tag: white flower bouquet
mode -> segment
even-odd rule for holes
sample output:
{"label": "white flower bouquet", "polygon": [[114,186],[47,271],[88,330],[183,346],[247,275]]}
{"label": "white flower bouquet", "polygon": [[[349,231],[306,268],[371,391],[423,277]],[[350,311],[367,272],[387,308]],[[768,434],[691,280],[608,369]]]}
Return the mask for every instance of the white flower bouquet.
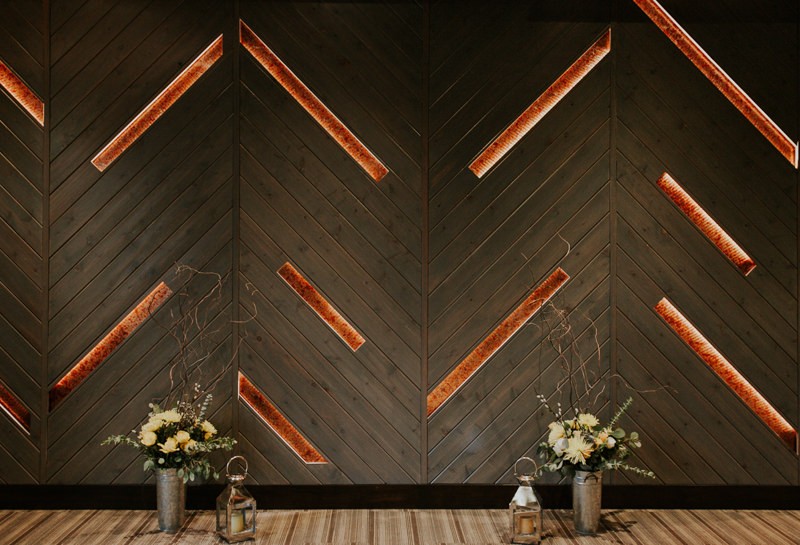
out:
{"label": "white flower bouquet", "polygon": [[218,449],[231,450],[236,442],[233,438],[218,436],[217,430],[211,422],[205,419],[205,414],[212,397],[209,393],[197,411],[191,403],[179,402],[175,408],[163,411],[157,404],[150,404],[151,410],[146,421],[139,431],[131,430],[137,439],[124,435],[109,436],[102,444],[126,444],[138,449],[145,458],[144,470],[167,469],[178,469],[177,473],[185,482],[203,477],[207,479],[213,474],[215,480],[219,476],[207,459],[207,454]]}
{"label": "white flower bouquet", "polygon": [[[614,426],[631,404],[632,398],[628,398],[608,424],[603,426],[595,415],[577,410],[574,418],[564,420],[560,408],[556,411],[552,411],[557,420],[549,424],[549,433],[546,441],[540,442],[537,451],[545,462],[542,468],[547,471],[556,471],[572,476],[576,470],[594,472],[609,469],[627,469],[644,476],[655,477],[652,472],[625,464],[624,460],[632,454],[632,450],[641,446],[637,432],[626,433],[622,428]],[[540,399],[549,410],[549,407],[541,395]]]}

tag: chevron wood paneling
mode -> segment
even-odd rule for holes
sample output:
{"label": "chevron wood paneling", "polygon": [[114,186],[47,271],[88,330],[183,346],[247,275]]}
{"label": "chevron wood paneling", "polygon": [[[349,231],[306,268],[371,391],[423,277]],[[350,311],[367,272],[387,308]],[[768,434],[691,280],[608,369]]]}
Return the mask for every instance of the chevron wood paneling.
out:
{"label": "chevron wood paneling", "polygon": [[[31,483],[39,480],[40,437],[42,421],[41,406],[43,333],[45,285],[44,278],[45,250],[43,246],[44,174],[44,128],[8,93],[0,88],[0,245],[0,383],[30,411],[30,430],[24,430],[3,412],[0,417],[0,483]],[[42,6],[17,4],[4,9],[4,16],[0,22],[0,60],[21,79],[28,88],[40,98],[45,96],[44,17]]]}
{"label": "chevron wood paneling", "polygon": [[[547,306],[507,341],[429,418],[425,398],[559,266],[570,276],[552,301],[569,316],[581,355],[590,356],[603,385],[592,408],[607,418],[629,394],[636,399],[623,425],[643,435],[639,464],[655,472],[658,485],[800,485],[800,459],[655,312],[657,302],[667,297],[795,428],[800,428],[798,357],[798,172],[630,0],[518,2],[438,1],[379,2],[26,0],[2,6],[0,57],[46,104],[44,128],[0,89],[0,384],[31,410],[30,434],[0,413],[0,483],[105,484],[141,483],[148,478],[132,450],[98,446],[102,438],[139,426],[147,405],[165,393],[176,346],[163,327],[178,300],[169,299],[54,408],[48,407],[48,391],[161,281],[177,292],[184,287],[173,266],[181,262],[223,277],[222,299],[212,310],[215,361],[234,363],[215,393],[211,416],[222,432],[234,434],[258,484],[511,483],[514,459],[533,454],[550,419],[535,395],[558,401],[563,368],[546,334],[552,308]],[[767,2],[663,0],[664,7],[793,141],[800,135],[800,8]],[[479,179],[468,165],[608,30],[612,50],[499,161]],[[389,172],[376,182],[320,123],[331,116],[312,115],[239,41],[241,20]],[[220,34],[224,54],[102,173],[90,160]],[[751,256],[757,266],[746,277],[657,185],[665,171]],[[237,394],[239,370],[328,463],[306,464]],[[354,351],[277,272],[289,262],[365,341]],[[607,478],[619,484],[651,482],[621,472]],[[185,286],[196,299],[205,287]]]}
{"label": "chevron wood paneling", "polygon": [[[600,345],[608,345],[609,199],[609,63],[601,63],[522,139],[495,168],[479,180],[467,167],[474,157],[573,63],[607,27],[603,23],[533,22],[536,6],[473,6],[482,16],[472,19],[474,39],[460,39],[462,7],[446,3],[431,6],[431,154],[429,342],[428,385],[433,388],[523,300],[558,264],[571,278],[555,298],[555,306],[569,309],[576,317],[589,313],[597,322]],[[507,343],[428,421],[429,477],[432,482],[494,482],[502,478],[518,455],[531,450],[543,428],[536,410],[536,392],[551,397],[560,366],[551,364],[554,356],[543,348],[542,329],[526,327]]]}
{"label": "chevron wood paneling", "polygon": [[[232,54],[225,54],[115,162],[101,173],[89,160],[226,28],[215,2],[139,3],[112,4],[109,9],[75,10],[53,31],[51,61],[52,112],[50,150],[51,172],[48,378],[51,386],[163,279],[175,292],[182,287],[169,275],[176,261],[228,277],[227,303],[218,310],[217,322],[231,319],[231,266],[233,117]],[[131,461],[131,455],[96,446],[109,433],[136,427],[148,402],[164,394],[169,363],[177,348],[154,321],[148,321],[114,352],[48,416],[47,482],[141,482],[145,477],[139,472],[117,477]],[[217,349],[223,354],[231,350],[230,338]],[[216,400],[221,406],[230,403],[230,393]],[[231,35],[223,51],[236,50]],[[231,419],[219,423],[230,429]]]}
{"label": "chevron wood paneling", "polygon": [[[420,40],[416,35],[384,31],[410,20],[419,29],[423,10],[417,5],[334,4],[243,3],[241,19],[358,139],[384,163],[390,172],[376,184],[279,83],[248,54],[241,58],[241,283],[251,283],[260,291],[255,300],[260,314],[243,346],[242,369],[329,462],[306,466],[273,437],[249,439],[270,432],[245,409],[241,410],[248,440],[264,457],[285,461],[276,467],[282,476],[264,474],[260,482],[351,482],[355,483],[418,482],[420,474],[419,433],[421,230],[421,99]],[[286,261],[292,264],[366,340],[356,351],[349,349],[276,273]]]}
{"label": "chevron wood paneling", "polygon": [[[671,447],[643,452],[643,459],[665,483],[719,484],[794,483],[798,458],[777,437],[665,324],[652,309],[666,295],[760,392],[796,427],[797,423],[797,173],[652,24],[631,22],[618,28],[617,82],[619,95],[617,127],[618,217],[618,373],[632,388],[656,391],[636,397],[632,418],[648,442]],[[718,31],[695,21],[686,28],[701,45],[708,41],[708,54],[723,53],[717,61],[734,76],[757,101],[770,95],[769,86],[743,67],[737,51],[748,52],[750,62],[779,86],[786,78],[779,67],[797,57],[797,49],[774,47],[774,32],[796,42],[796,25],[771,24],[769,34],[762,25],[749,27],[743,37],[730,36],[723,48]],[[756,270],[744,277],[654,184],[665,170],[755,259]],[[788,133],[797,134],[797,90],[781,106],[773,99],[762,103]],[[758,63],[751,57],[754,50],[761,51]],[[721,5],[728,18],[736,16]]]}

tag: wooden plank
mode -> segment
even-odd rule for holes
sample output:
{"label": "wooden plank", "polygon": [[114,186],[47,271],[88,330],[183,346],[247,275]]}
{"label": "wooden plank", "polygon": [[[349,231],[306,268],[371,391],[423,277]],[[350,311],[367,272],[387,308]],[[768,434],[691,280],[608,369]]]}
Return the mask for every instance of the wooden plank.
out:
{"label": "wooden plank", "polygon": [[[251,102],[247,95],[243,95],[243,107],[252,106],[257,109],[246,112],[254,126],[265,128],[260,133],[281,153],[282,161],[271,161],[270,168],[279,180],[283,177],[277,173],[300,173],[317,189],[336,210],[360,231],[409,282],[419,282],[419,260],[420,250],[419,217],[409,218],[411,210],[401,208],[390,195],[384,194],[381,190],[387,179],[382,180],[377,191],[374,182],[365,175],[344,152],[337,151],[337,159],[328,153],[323,160],[316,157],[315,151],[333,145],[308,116],[271,82],[259,74],[249,73],[246,63],[242,70],[244,83],[260,100],[260,104]],[[259,143],[259,140],[244,141],[245,146]],[[280,118],[275,116],[276,107],[280,109]],[[259,157],[258,150],[252,150],[255,157]],[[268,109],[262,105],[273,105]]]}
{"label": "wooden plank", "polygon": [[[0,93],[0,124],[4,125],[10,133],[14,135],[30,154],[34,155],[41,164],[43,154],[43,139],[44,135],[42,126],[17,102],[4,93]],[[41,173],[34,180],[40,183],[41,177]],[[12,155],[8,157],[16,158]]]}
{"label": "wooden plank", "polygon": [[[230,138],[233,130],[233,121],[229,117],[218,126],[209,130],[205,138],[197,142],[180,138],[173,141],[161,152],[164,160],[151,163],[115,195],[71,237],[50,256],[50,284],[56,283],[71,271],[93,271],[101,264],[93,259],[98,245],[111,244],[123,233],[126,240],[140,231],[150,223],[157,212],[162,211],[184,190],[192,184],[196,184],[201,176],[214,179],[226,173],[228,177],[232,175]],[[217,115],[203,116],[201,123],[212,121]],[[206,132],[198,130],[197,137]],[[87,248],[93,247],[91,253],[87,253]],[[187,150],[192,144],[196,147]]]}
{"label": "wooden plank", "polygon": [[[716,314],[703,297],[702,285],[696,287],[698,292],[693,294],[693,289],[660,258],[654,256],[650,244],[638,235],[624,222],[619,222],[621,233],[620,246],[627,254],[637,256],[637,262],[649,280],[661,290],[702,333],[712,344],[728,357],[731,361],[753,385],[775,404],[781,407],[791,417],[796,414],[796,405],[791,401],[795,398],[797,375],[792,362],[794,357],[775,349],[774,341],[752,332],[748,325],[742,325],[741,314],[735,313]],[[770,354],[769,358],[761,358],[765,345]]]}
{"label": "wooden plank", "polygon": [[[139,299],[150,291],[146,289],[159,274],[135,275],[136,270],[142,267],[149,271],[158,262],[162,270],[173,262],[174,256],[183,254],[214,225],[230,212],[230,184],[223,180],[214,194],[193,195],[185,207],[198,206],[189,217],[162,215],[150,231],[139,237],[127,247],[131,250],[120,255],[73,298],[68,305],[50,320],[50,381],[59,376],[90,348],[91,344],[103,337],[97,333],[105,332],[121,318],[121,311]],[[155,233],[164,238],[153,249]],[[69,335],[73,330],[88,332],[83,335]],[[118,305],[110,305],[109,301],[119,301]],[[98,297],[92,294],[106,294]]]}
{"label": "wooden plank", "polygon": [[14,159],[0,155],[0,175],[3,181],[2,188],[39,223],[41,224],[42,220],[42,207],[41,178],[37,176],[34,180],[28,180],[22,174],[14,165]]}
{"label": "wooden plank", "polygon": [[[379,257],[369,260],[363,259],[365,245],[352,256],[347,250],[358,246],[339,246],[347,230],[333,230],[338,236],[331,235],[307,217],[307,212],[291,199],[273,178],[258,166],[249,154],[244,153],[242,162],[243,192],[251,196],[253,205],[242,207],[247,213],[258,220],[261,228],[267,232],[295,231],[291,236],[275,236],[289,256],[304,252],[306,245],[317,248],[317,253],[326,263],[325,283],[329,297],[350,301],[348,313],[359,316],[360,328],[369,337],[384,339],[388,357],[402,363],[408,377],[416,382],[419,357],[419,325],[412,315],[402,311],[401,302],[406,298],[419,298],[418,293],[403,293],[411,290],[397,289],[393,272],[374,274]],[[268,218],[270,214],[281,215],[280,220],[276,217]],[[317,278],[316,283],[324,282],[322,278]],[[257,208],[263,208],[265,212],[259,213]],[[376,306],[382,312],[375,312]]]}
{"label": "wooden plank", "polygon": [[[792,453],[782,444],[775,434],[760,421],[747,407],[697,356],[682,340],[673,334],[652,309],[651,301],[657,302],[664,292],[652,284],[641,271],[620,259],[619,307],[631,321],[637,325],[639,329],[683,375],[701,391],[703,395],[729,419],[731,427],[739,428],[742,433],[757,433],[752,430],[761,430],[762,435],[748,443],[751,447],[757,444],[773,444],[774,448],[766,450],[767,454],[785,460],[774,464],[779,468],[784,463],[794,463],[797,459],[791,460]],[[704,425],[707,429],[719,425],[719,419],[715,419],[714,414],[697,413],[709,423]],[[648,327],[638,324],[649,323]],[[725,432],[723,427],[719,433]]]}
{"label": "wooden plank", "polygon": [[[347,73],[343,73],[332,66],[334,52],[318,33],[306,29],[302,41],[290,24],[299,25],[300,21],[289,22],[276,17],[260,14],[253,16],[252,28],[274,52],[364,144],[369,149],[386,165],[390,172],[378,185],[382,185],[391,180],[398,197],[404,193],[409,202],[417,195],[410,189],[419,183],[419,145],[418,134],[410,126],[382,126],[380,116],[393,109],[392,102],[400,100],[394,95],[390,101]],[[282,4],[272,4],[273,10]],[[395,178],[403,183],[398,185]]]}
{"label": "wooden plank", "polygon": [[[262,293],[270,293],[270,301],[282,315],[284,319],[276,319],[284,328],[288,322],[296,329],[292,333],[298,342],[308,342],[327,360],[334,363],[337,370],[369,400],[379,414],[409,442],[409,447],[413,448],[411,441],[418,433],[418,422],[413,411],[417,407],[419,391],[413,384],[392,369],[392,363],[382,358],[375,349],[367,355],[360,354],[368,345],[364,346],[355,354],[334,335],[329,331],[327,325],[294,294],[273,272],[286,257],[266,234],[260,232],[260,238],[249,237],[246,241],[248,253],[243,253],[243,271],[256,285]],[[268,260],[266,264],[250,257],[249,250],[262,259]],[[390,381],[382,380],[375,375],[397,377]],[[271,327],[278,327],[274,322]]]}
{"label": "wooden plank", "polygon": [[437,330],[431,330],[431,338],[441,342],[432,346],[429,362],[429,378],[436,383],[470,352],[474,346],[488,335],[497,325],[518,303],[524,292],[526,297],[535,285],[558,263],[569,275],[574,274],[565,264],[574,268],[589,256],[582,253],[572,253],[565,256],[568,247],[563,240],[568,240],[570,246],[578,247],[583,244],[588,245],[588,253],[592,255],[606,244],[609,234],[601,231],[608,219],[605,213],[606,204],[599,196],[587,214],[591,219],[585,223],[576,221],[564,229],[564,234],[571,238],[562,240],[555,232],[542,246],[528,248],[526,267],[521,267],[506,276],[507,280],[494,287],[491,298],[483,297],[474,304],[467,299],[455,310],[443,316],[444,320],[436,324]]}
{"label": "wooden plank", "polygon": [[[380,290],[387,293],[379,299],[385,300],[387,295],[391,297],[390,308],[399,306],[403,312],[397,317],[402,321],[418,322],[419,306],[419,260],[404,249],[400,258],[388,260],[386,255],[389,248],[378,244],[378,239],[394,242],[393,247],[400,246],[392,234],[387,232],[377,235],[368,236],[369,229],[382,226],[371,222],[366,224],[358,214],[345,216],[314,187],[310,180],[285,162],[285,158],[247,122],[242,122],[242,134],[247,137],[243,142],[242,168],[247,170],[243,174],[252,186],[270,200],[275,200],[282,216],[303,234],[320,232],[314,239],[334,237],[340,250],[357,262],[357,269],[350,266],[350,273],[359,278],[365,273],[380,281]],[[307,216],[313,218],[313,224],[301,221]],[[355,270],[364,270],[360,275]]]}
{"label": "wooden plank", "polygon": [[580,212],[586,204],[585,198],[598,199],[597,193],[607,182],[607,165],[608,155],[604,155],[592,165],[578,178],[568,178],[562,170],[554,174],[554,178],[542,188],[517,211],[520,218],[536,218],[532,221],[520,221],[508,222],[498,231],[492,235],[492,239],[500,241],[495,244],[482,244],[448,272],[448,276],[429,295],[429,306],[432,325],[441,319],[450,308],[471,295],[492,290],[504,278],[524,265],[527,255],[539,247],[558,230],[565,237],[575,237],[555,223],[555,218],[569,218],[580,215],[580,222],[588,217]]}
{"label": "wooden plank", "polygon": [[[493,180],[487,180],[468,196],[464,206],[453,207],[453,214],[431,229],[431,250],[430,285],[434,291],[442,282],[452,263],[457,263],[490,237],[500,239],[499,244],[511,245],[513,238],[505,239],[505,234],[495,237],[496,233],[510,232],[518,233],[523,229],[513,227],[537,201],[551,202],[556,200],[560,182],[566,184],[584,175],[588,167],[598,161],[607,148],[608,124],[601,119],[592,119],[590,130],[579,142],[570,141],[573,134],[566,132],[563,140],[549,153],[540,156],[523,168],[517,169],[512,168],[514,183],[505,188],[493,188]],[[602,179],[607,179],[608,174],[604,173]],[[522,148],[520,155],[525,154]]]}

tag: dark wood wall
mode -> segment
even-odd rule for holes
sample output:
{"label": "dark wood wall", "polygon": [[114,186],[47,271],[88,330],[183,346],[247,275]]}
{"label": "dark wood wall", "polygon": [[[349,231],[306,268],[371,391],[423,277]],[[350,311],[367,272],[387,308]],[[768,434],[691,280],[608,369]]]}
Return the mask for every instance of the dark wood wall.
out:
{"label": "dark wood wall", "polygon": [[[224,275],[224,296],[212,319],[223,328],[214,358],[235,363],[215,393],[212,418],[223,432],[234,434],[258,484],[437,483],[511,483],[513,460],[533,453],[550,419],[534,396],[552,396],[562,373],[539,320],[522,329],[431,418],[426,418],[426,396],[558,266],[571,276],[554,301],[568,312],[583,354],[598,349],[602,391],[595,407],[607,418],[629,394],[636,398],[625,426],[644,436],[639,460],[663,484],[800,484],[799,459],[655,313],[653,306],[667,296],[795,427],[800,426],[798,380],[797,172],[631,1],[469,2],[51,1],[2,3],[0,57],[46,102],[43,129],[3,92],[0,97],[0,382],[31,411],[29,435],[0,413],[0,483],[134,484],[146,480],[134,452],[98,446],[103,437],[137,427],[151,400],[165,394],[175,344],[153,320],[146,321],[74,391],[51,411],[48,390],[162,280],[176,287],[175,262]],[[726,1],[709,4],[665,0],[664,6],[792,139],[800,133],[800,15],[792,3]],[[376,184],[239,43],[240,18],[390,170]],[[479,179],[467,168],[474,158],[610,27],[612,50],[494,169]],[[90,159],[220,33],[225,54],[111,166],[100,173]],[[657,178],[667,170],[755,260],[757,268],[745,278],[657,187]],[[307,466],[236,396],[240,369],[330,463]],[[365,338],[355,353],[275,273],[286,262],[291,262]],[[233,325],[256,305],[256,319]],[[619,473],[616,483],[645,482]]]}

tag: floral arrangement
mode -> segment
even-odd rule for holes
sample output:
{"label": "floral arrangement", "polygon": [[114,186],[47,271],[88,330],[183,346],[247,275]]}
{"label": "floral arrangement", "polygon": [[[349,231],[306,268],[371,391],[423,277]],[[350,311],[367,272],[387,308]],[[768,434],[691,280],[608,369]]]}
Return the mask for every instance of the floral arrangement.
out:
{"label": "floral arrangement", "polygon": [[116,435],[108,437],[102,444],[125,444],[136,448],[145,457],[144,470],[167,469],[178,469],[177,473],[185,482],[202,477],[208,479],[212,474],[215,479],[219,476],[207,459],[207,454],[218,449],[231,450],[236,443],[234,439],[227,437],[219,437],[217,430],[211,422],[204,418],[212,397],[208,393],[198,410],[189,402],[179,402],[175,408],[164,410],[156,404],[149,404],[151,410],[146,421],[137,434],[136,429],[130,432],[137,435],[137,440],[125,435]]}
{"label": "floral arrangement", "polygon": [[545,461],[543,469],[547,471],[560,472],[564,475],[574,475],[575,470],[594,472],[603,470],[626,469],[641,475],[656,478],[652,472],[628,465],[624,461],[632,454],[632,450],[642,446],[637,432],[626,433],[621,427],[615,427],[618,420],[632,404],[633,398],[628,398],[608,424],[603,426],[596,416],[588,412],[575,411],[576,417],[569,419],[563,419],[560,403],[556,412],[552,410],[543,396],[539,396],[540,401],[555,415],[556,420],[548,425],[549,431],[547,440],[539,444],[538,453]]}

